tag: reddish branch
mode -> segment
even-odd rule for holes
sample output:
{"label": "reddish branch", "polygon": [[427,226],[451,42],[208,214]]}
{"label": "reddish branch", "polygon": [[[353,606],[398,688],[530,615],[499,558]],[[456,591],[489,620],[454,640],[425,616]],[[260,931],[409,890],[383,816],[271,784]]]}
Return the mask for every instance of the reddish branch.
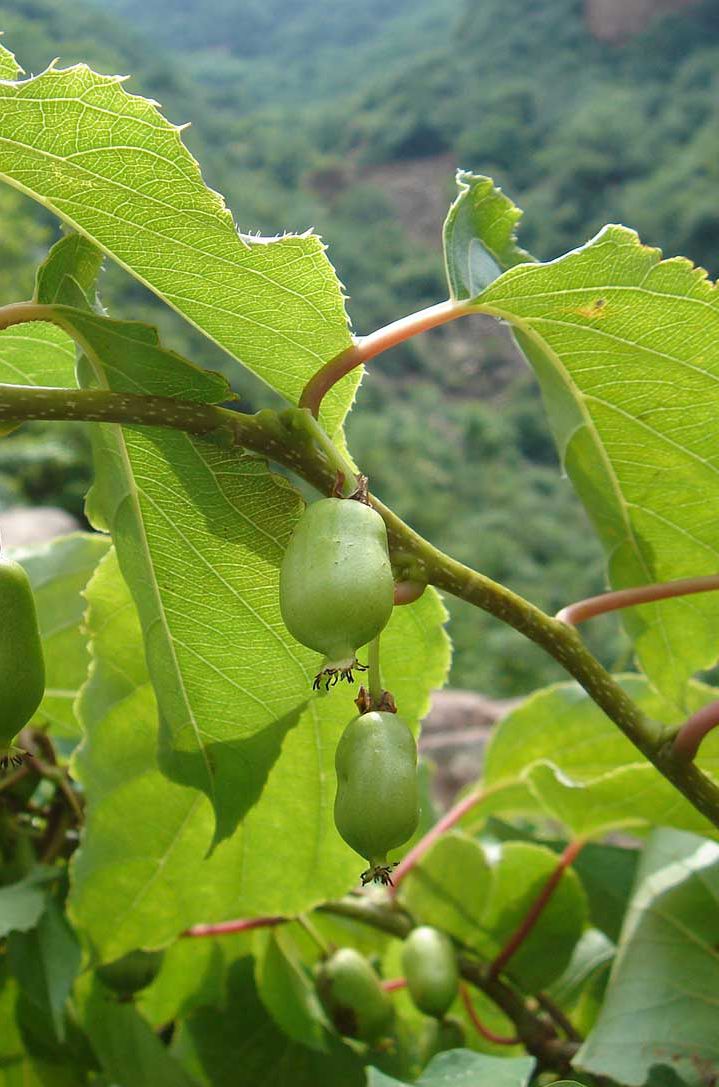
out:
{"label": "reddish branch", "polygon": [[242,932],[265,927],[272,927],[288,922],[288,918],[280,916],[268,916],[256,918],[232,920],[213,924],[197,924],[183,932],[181,936],[190,937],[200,937],[224,935]]}
{"label": "reddish branch", "polygon": [[508,1046],[521,1045],[522,1041],[518,1036],[510,1037],[497,1034],[484,1025],[480,1019],[471,999],[471,995],[468,989],[465,985],[460,985],[460,995],[469,1018],[477,1032],[485,1039],[497,1045]]}
{"label": "reddish branch", "polygon": [[404,317],[365,337],[357,338],[353,345],[342,352],[315,373],[303,390],[299,403],[300,407],[308,408],[314,416],[318,417],[322,401],[332,386],[358,366],[381,353],[418,334],[446,323],[473,311],[466,303],[449,300]]}
{"label": "reddish branch", "polygon": [[688,718],[679,730],[674,740],[672,747],[673,754],[681,759],[688,761],[694,760],[697,754],[701,743],[706,735],[719,725],[719,701],[715,701],[703,707]]}
{"label": "reddish branch", "polygon": [[569,844],[563,852],[557,865],[551,874],[540,893],[531,905],[522,921],[491,964],[489,970],[489,978],[496,978],[504,969],[510,960],[530,935],[559,885],[566,869],[572,864],[586,843],[583,839],[577,839]]}
{"label": "reddish branch", "polygon": [[637,605],[719,589],[719,574],[687,578],[618,590],[605,593],[585,599],[569,605],[557,612],[556,619],[569,625],[576,625],[601,614]]}
{"label": "reddish branch", "polygon": [[407,984],[406,979],[400,976],[399,978],[384,980],[381,983],[383,989],[387,992],[397,991],[405,988]]}
{"label": "reddish branch", "polygon": [[389,888],[389,892],[392,896],[396,895],[399,885],[435,842],[448,830],[458,823],[465,814],[480,803],[488,794],[488,790],[476,790],[463,798],[444,815],[414,846],[406,855],[392,874],[393,886]]}

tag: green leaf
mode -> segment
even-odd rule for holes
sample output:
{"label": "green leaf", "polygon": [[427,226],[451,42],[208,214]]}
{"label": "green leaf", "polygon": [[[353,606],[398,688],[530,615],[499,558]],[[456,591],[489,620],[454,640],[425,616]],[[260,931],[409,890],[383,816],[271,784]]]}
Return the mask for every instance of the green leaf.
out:
{"label": "green leaf", "polygon": [[[205,1005],[221,1005],[224,998],[224,986],[226,967],[226,954],[241,937],[224,936],[217,938],[208,937],[179,939],[165,951],[160,972],[151,985],[136,994],[135,1002],[142,1015],[154,1026],[160,1027],[175,1019],[184,1017],[197,1007]],[[249,938],[242,941],[244,950]]]}
{"label": "green leaf", "polygon": [[[153,102],[125,92],[122,77],[98,75],[82,64],[61,71],[52,66],[35,78],[16,84],[0,84],[0,176],[44,205],[92,241],[204,333],[291,402],[296,402],[308,378],[323,364],[350,345],[342,291],[319,238],[310,233],[265,239],[239,234],[222,198],[204,185],[198,165],[181,142],[181,129],[164,119]],[[330,432],[339,427],[353,397],[359,376],[356,372],[329,393],[322,418]]]}
{"label": "green leaf", "polygon": [[[141,616],[151,677],[159,701],[162,723],[163,769],[175,780],[202,790],[211,799],[217,815],[216,842],[227,837],[255,801],[286,734],[295,724],[310,691],[314,656],[294,643],[281,621],[278,599],[279,564],[302,501],[282,477],[271,474],[262,461],[176,431],[101,425],[92,431],[97,476],[88,500],[88,512],[95,525],[111,530],[121,566]],[[56,313],[72,327],[93,375],[89,383],[123,392],[159,393],[209,403],[228,397],[227,385],[221,376],[204,372],[159,346],[153,329],[58,307]],[[269,672],[282,678],[268,683]]]}
{"label": "green leaf", "polygon": [[102,264],[103,254],[90,240],[73,232],[65,235],[53,246],[37,272],[34,298],[38,303],[78,306],[78,298],[85,304],[78,307],[92,309],[95,305],[95,287]]}
{"label": "green leaf", "polygon": [[589,842],[573,862],[573,868],[578,874],[588,896],[591,922],[616,944],[635,877],[639,854],[637,849]]}
{"label": "green leaf", "polygon": [[54,899],[49,898],[45,909],[36,926],[27,932],[14,931],[9,936],[7,949],[9,965],[19,984],[21,990],[36,1007],[51,1020],[57,1038],[62,1041],[65,1031],[64,1016],[65,1004],[80,965],[81,954],[79,943],[63,912]]}
{"label": "green leaf", "polygon": [[80,1005],[80,1019],[103,1070],[117,1087],[181,1087],[197,1087],[196,1083],[170,1054],[164,1044],[154,1033],[132,1002],[121,1002],[109,994],[100,983],[95,981],[90,990],[83,995]]}
{"label": "green leaf", "polygon": [[[432,1059],[416,1082],[421,1087],[494,1087],[528,1087],[535,1065],[534,1059],[530,1057],[503,1058],[460,1049],[438,1054]],[[401,1082],[373,1067],[368,1070],[367,1087],[390,1087]]]}
{"label": "green leaf", "polygon": [[[78,705],[87,738],[75,757],[74,770],[88,797],[88,816],[82,843],[72,862],[71,913],[105,961],[134,948],[163,946],[192,923],[266,914],[295,914],[345,892],[357,879],[363,864],[337,835],[333,820],[335,746],[346,723],[356,712],[348,688],[313,698],[289,735],[259,800],[235,835],[204,860],[213,835],[212,808],[203,795],[165,778],[158,765],[158,723],[154,695],[148,680],[137,618],[112,552],[99,566],[87,590],[93,668]],[[395,609],[385,639],[385,682],[400,693],[404,716],[414,725],[425,710],[431,688],[442,684],[449,654],[441,628],[445,612],[435,593],[426,593],[413,605]]]}
{"label": "green leaf", "polygon": [[202,1070],[210,1087],[254,1087],[258,1084],[291,1082],[292,1087],[360,1087],[366,1083],[362,1066],[350,1049],[334,1039],[328,1038],[329,1052],[324,1055],[293,1042],[279,1030],[263,1006],[254,989],[252,960],[244,957],[230,968],[227,1002],[223,1009],[200,1009],[183,1024],[180,1051],[189,1051]]}
{"label": "green leaf", "polygon": [[577,837],[598,836],[617,829],[644,828],[654,824],[665,825],[716,836],[717,830],[710,821],[681,796],[671,783],[659,775],[649,763],[642,765],[624,766],[586,783],[574,781],[552,764],[536,764],[527,773],[526,778],[533,792],[549,816],[562,823]]}
{"label": "green leaf", "polygon": [[[487,960],[493,960],[523,920],[557,866],[556,854],[542,846],[531,843],[509,842],[487,851],[476,841],[456,831],[438,840],[402,884],[401,897],[415,918],[444,930]],[[526,991],[533,992],[545,987],[560,975],[567,966],[586,921],[587,908],[583,890],[576,874],[570,868],[565,873],[536,925],[507,965],[506,972]]]}
{"label": "green leaf", "polygon": [[[487,809],[532,813],[543,812],[563,821],[575,835],[596,834],[621,827],[644,827],[660,822],[714,836],[717,830],[656,771],[576,683],[562,683],[535,693],[503,719],[490,740],[486,754],[484,785],[490,793]],[[672,723],[682,717],[674,706],[653,690],[644,677],[629,675],[617,678],[647,717]],[[703,745],[698,765],[707,773],[719,778],[719,735],[710,735]],[[716,690],[695,682],[687,690],[688,705],[691,711],[716,699]],[[479,805],[469,822],[486,814]]]}
{"label": "green leaf", "polygon": [[[610,583],[618,588],[716,572],[719,564],[719,539],[711,512],[719,499],[715,418],[719,409],[719,304],[717,290],[702,270],[679,258],[661,261],[659,251],[642,245],[632,230],[609,225],[586,246],[550,263],[512,268],[478,297],[478,309],[513,323],[520,344],[539,377],[555,437],[567,470],[600,535],[608,557]],[[687,680],[696,670],[714,665],[718,651],[719,595],[707,593],[649,604],[626,611],[623,616],[641,665],[658,689],[679,706],[685,706]]]}
{"label": "green leaf", "polygon": [[[719,845],[693,836],[658,830],[650,841],[649,854],[653,843],[669,834],[675,858],[657,869],[650,856],[646,877],[640,870],[637,888],[631,902],[599,1020],[575,1059],[577,1067],[595,1074],[619,1078],[631,1087],[645,1083],[654,1066],[668,1066],[690,1085],[709,1082],[719,1071],[719,1038],[717,1034],[717,996],[719,980]],[[676,858],[676,844],[683,839],[683,856]]]}
{"label": "green leaf", "polygon": [[0,44],[0,79],[7,80],[12,80],[16,79],[18,75],[22,74],[22,70],[16,60],[15,56],[4,45]]}
{"label": "green leaf", "polygon": [[108,537],[87,533],[77,533],[29,548],[16,549],[12,556],[24,566],[32,584],[42,637],[46,671],[46,685],[45,694],[36,716],[39,721],[49,724],[56,735],[73,738],[79,735],[79,726],[74,713],[73,704],[86,677],[89,661],[85,635],[82,627],[85,604],[81,594],[95,568],[110,546]]}
{"label": "green leaf", "polygon": [[0,887],[0,938],[7,936],[11,931],[26,932],[35,927],[45,910],[46,896],[43,885],[56,876],[50,868],[35,866],[22,881]]}
{"label": "green leaf", "polygon": [[564,972],[549,988],[548,994],[560,1007],[569,1010],[576,1004],[586,986],[608,969],[614,958],[616,951],[615,945],[599,929],[589,928],[583,933],[574,950],[569,964]]}
{"label": "green leaf", "polygon": [[490,178],[458,169],[456,177],[459,194],[451,206],[444,224],[443,235],[445,266],[451,297],[458,300],[473,299],[507,269],[521,263],[534,261],[533,257],[516,244],[516,227],[523,214]]}
{"label": "green leaf", "polygon": [[304,969],[298,950],[290,933],[283,929],[257,933],[255,948],[255,980],[258,993],[265,1007],[276,1023],[289,1038],[314,1050],[327,1052],[327,1031],[332,1028],[322,1007],[310,974]]}
{"label": "green leaf", "polygon": [[75,350],[72,342],[65,332],[53,325],[42,322],[30,322],[0,330],[0,382],[4,384],[67,387],[75,387]]}

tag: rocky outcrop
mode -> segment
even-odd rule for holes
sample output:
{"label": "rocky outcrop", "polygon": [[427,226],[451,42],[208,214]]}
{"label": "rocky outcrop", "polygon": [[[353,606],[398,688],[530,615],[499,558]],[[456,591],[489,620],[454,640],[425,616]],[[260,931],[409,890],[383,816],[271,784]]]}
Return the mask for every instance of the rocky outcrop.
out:
{"label": "rocky outcrop", "polygon": [[81,527],[78,521],[64,509],[53,507],[18,507],[8,508],[0,512],[0,537],[3,548],[23,547],[42,542],[76,531]]}
{"label": "rocky outcrop", "polygon": [[611,43],[620,43],[645,30],[653,19],[661,15],[682,10],[696,4],[698,0],[585,0],[585,17],[590,31],[597,39]]}
{"label": "rocky outcrop", "polygon": [[447,807],[459,789],[478,778],[482,767],[484,751],[492,729],[521,699],[494,700],[472,691],[455,689],[448,689],[434,693],[430,711],[423,723],[419,750],[435,764],[434,792],[438,805],[443,809]]}

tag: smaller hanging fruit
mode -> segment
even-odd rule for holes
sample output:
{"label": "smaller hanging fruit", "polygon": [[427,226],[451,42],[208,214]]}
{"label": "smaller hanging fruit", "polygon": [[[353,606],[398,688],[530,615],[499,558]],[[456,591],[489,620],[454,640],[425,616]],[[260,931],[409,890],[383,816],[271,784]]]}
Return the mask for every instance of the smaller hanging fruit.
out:
{"label": "smaller hanging fruit", "polygon": [[372,711],[353,719],[345,728],[336,750],[337,789],[334,810],[335,824],[341,836],[354,850],[368,861],[369,867],[362,875],[363,884],[372,881],[391,883],[391,866],[386,859],[388,851],[405,843],[415,831],[419,818],[419,795],[416,741],[406,722],[396,714]]}

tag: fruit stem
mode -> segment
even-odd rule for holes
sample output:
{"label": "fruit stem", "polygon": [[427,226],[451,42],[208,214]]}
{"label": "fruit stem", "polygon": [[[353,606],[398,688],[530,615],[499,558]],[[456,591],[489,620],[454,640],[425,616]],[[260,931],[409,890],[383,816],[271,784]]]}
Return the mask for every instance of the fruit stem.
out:
{"label": "fruit stem", "polygon": [[368,652],[368,684],[370,697],[374,708],[378,708],[382,700],[383,689],[382,684],[380,662],[380,634],[369,643]]}

